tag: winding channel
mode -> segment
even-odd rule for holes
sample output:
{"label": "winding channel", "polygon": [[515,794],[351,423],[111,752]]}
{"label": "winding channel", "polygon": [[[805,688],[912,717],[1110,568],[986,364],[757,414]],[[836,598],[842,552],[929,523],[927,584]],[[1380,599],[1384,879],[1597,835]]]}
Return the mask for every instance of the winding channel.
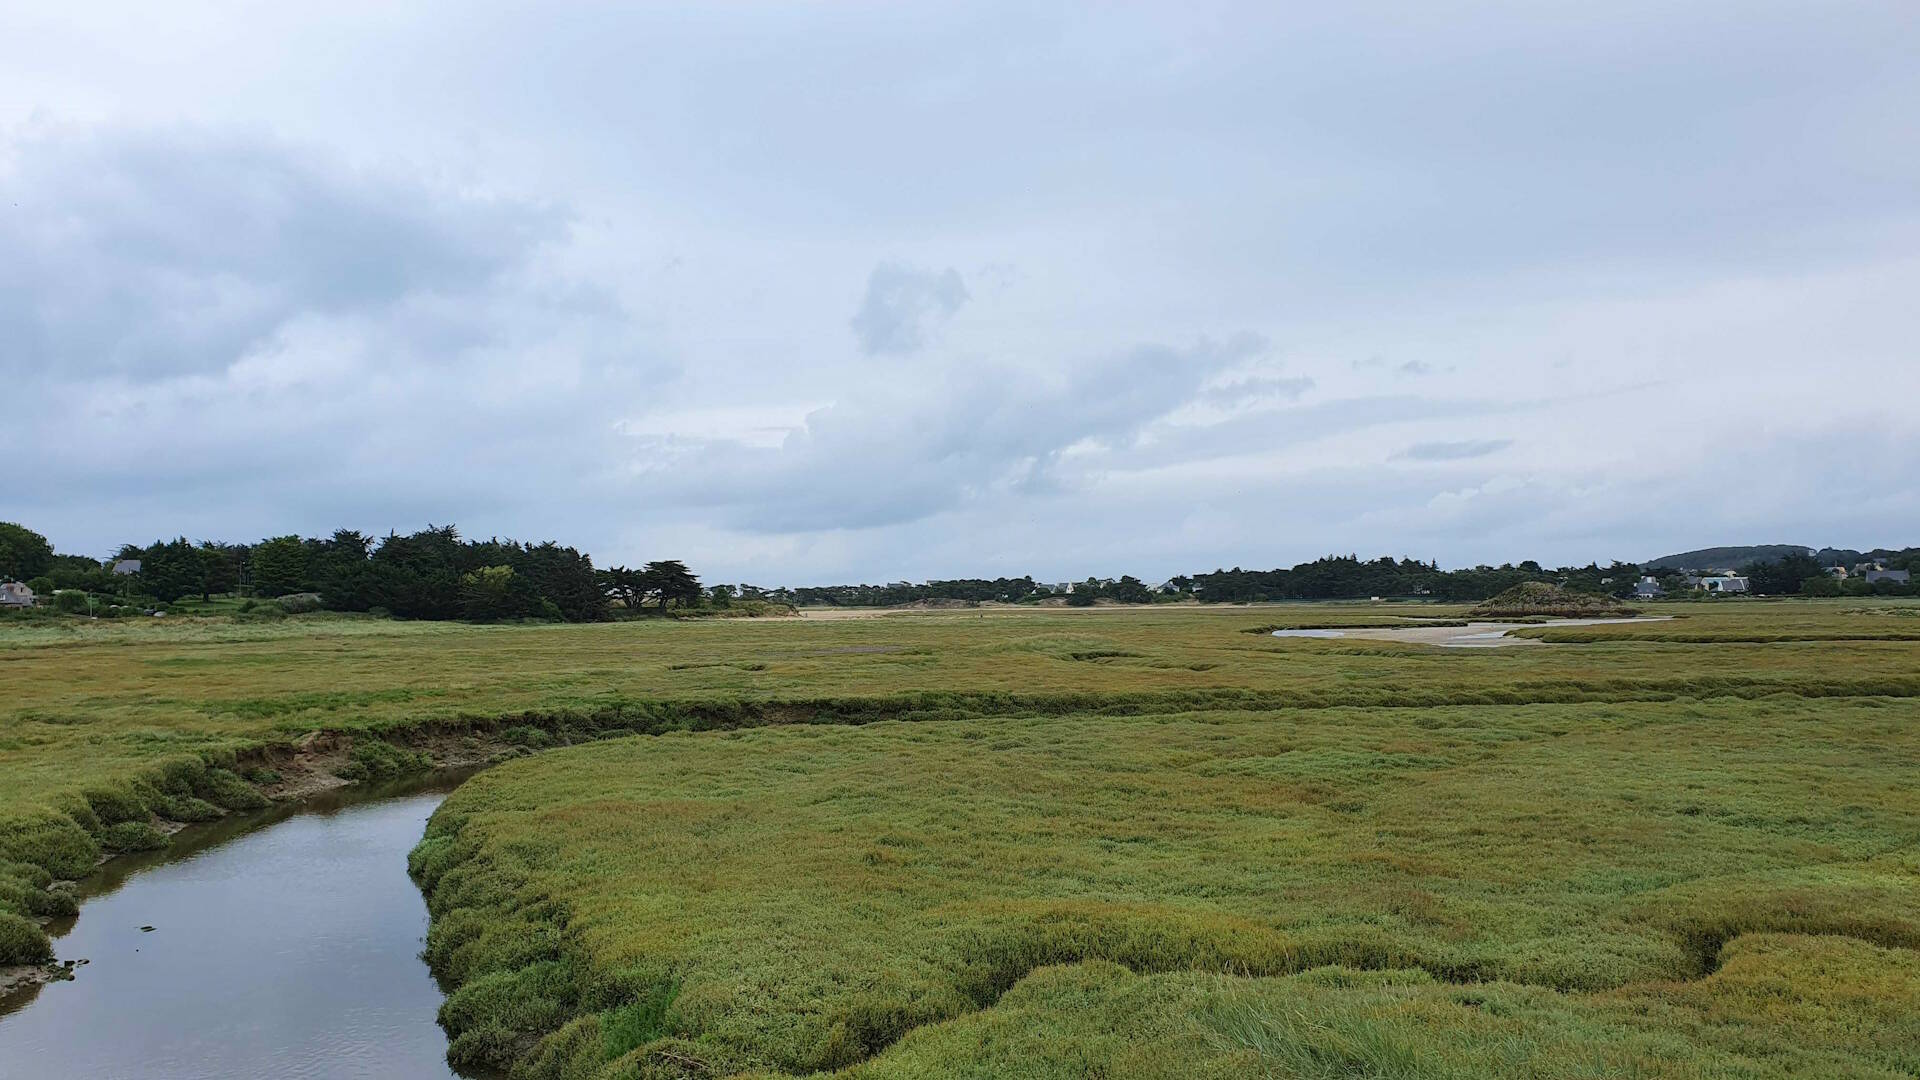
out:
{"label": "winding channel", "polygon": [[435,807],[467,773],[434,775],[400,787],[343,793],[183,831],[164,853],[112,862],[85,882],[79,915],[50,927],[60,960],[86,960],[74,977],[0,999],[0,1077],[42,1080],[206,1080],[210,1078],[442,1078],[456,1077],[445,1061],[447,1041],[435,1018],[443,996],[419,956],[427,926],[426,906],[406,871],[406,857]]}

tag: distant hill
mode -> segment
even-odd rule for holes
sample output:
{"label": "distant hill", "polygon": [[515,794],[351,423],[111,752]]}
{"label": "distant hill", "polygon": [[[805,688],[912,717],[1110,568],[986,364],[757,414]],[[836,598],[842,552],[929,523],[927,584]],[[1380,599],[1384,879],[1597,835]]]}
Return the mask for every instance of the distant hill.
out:
{"label": "distant hill", "polygon": [[1713,547],[1664,556],[1641,564],[1644,569],[1674,569],[1735,568],[1756,562],[1775,562],[1787,555],[1812,555],[1816,549],[1805,545],[1757,545]]}
{"label": "distant hill", "polygon": [[1756,545],[1705,548],[1661,557],[1639,564],[1646,570],[1737,568],[1756,562],[1772,563],[1789,554],[1810,555],[1824,565],[1852,566],[1864,561],[1892,561],[1891,565],[1905,566],[1916,549],[1874,548],[1866,551],[1826,547],[1817,549],[1800,545]]}

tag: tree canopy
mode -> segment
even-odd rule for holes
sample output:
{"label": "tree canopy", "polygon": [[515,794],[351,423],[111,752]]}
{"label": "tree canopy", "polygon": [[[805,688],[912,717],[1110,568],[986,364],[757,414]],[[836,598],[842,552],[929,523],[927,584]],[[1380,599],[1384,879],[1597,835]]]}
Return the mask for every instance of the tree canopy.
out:
{"label": "tree canopy", "polygon": [[10,522],[0,522],[0,580],[25,580],[45,574],[52,566],[56,554],[46,537],[21,525]]}

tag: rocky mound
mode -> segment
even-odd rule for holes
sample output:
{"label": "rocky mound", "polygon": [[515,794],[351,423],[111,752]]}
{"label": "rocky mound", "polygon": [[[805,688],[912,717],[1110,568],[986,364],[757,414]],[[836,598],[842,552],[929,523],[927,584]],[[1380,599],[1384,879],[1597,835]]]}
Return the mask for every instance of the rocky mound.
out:
{"label": "rocky mound", "polygon": [[1504,618],[1538,616],[1573,618],[1624,617],[1636,614],[1635,609],[1625,607],[1609,597],[1573,591],[1551,584],[1539,582],[1526,582],[1515,586],[1483,602],[1470,611],[1471,616],[1479,618]]}

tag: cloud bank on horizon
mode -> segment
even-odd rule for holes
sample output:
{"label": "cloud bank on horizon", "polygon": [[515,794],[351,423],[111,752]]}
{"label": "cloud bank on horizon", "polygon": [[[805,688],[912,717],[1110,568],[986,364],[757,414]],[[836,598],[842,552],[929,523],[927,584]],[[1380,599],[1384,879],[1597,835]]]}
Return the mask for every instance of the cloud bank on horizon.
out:
{"label": "cloud bank on horizon", "polygon": [[1635,558],[1717,543],[1920,543],[1920,139],[1920,22],[1908,4],[1837,4],[1238,5],[1091,12],[1082,5],[711,5],[534,12],[493,5],[287,5],[240,20],[218,5],[0,5],[0,374],[7,388],[1,515],[45,531],[60,549],[104,554],[121,542],[457,524],[468,534],[561,539],[610,562],[685,556],[710,580],[787,583],[1033,573],[1048,577],[1282,565],[1348,550],[1470,563]]}

